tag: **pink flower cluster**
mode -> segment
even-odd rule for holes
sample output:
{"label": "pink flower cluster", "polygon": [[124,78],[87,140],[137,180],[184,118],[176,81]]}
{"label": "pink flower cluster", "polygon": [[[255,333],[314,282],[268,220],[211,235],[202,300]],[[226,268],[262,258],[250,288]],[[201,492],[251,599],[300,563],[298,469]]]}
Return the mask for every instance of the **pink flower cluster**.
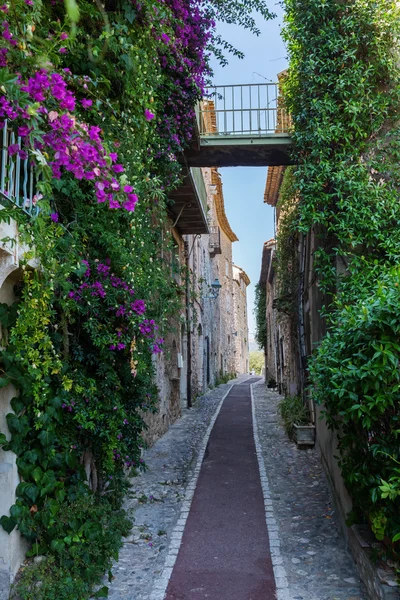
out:
{"label": "pink flower cluster", "polygon": [[[114,152],[107,152],[101,137],[101,128],[78,121],[74,113],[77,102],[75,95],[67,86],[64,76],[70,74],[69,69],[65,69],[65,75],[40,68],[26,81],[19,80],[18,84],[23,94],[19,99],[12,102],[3,96],[0,99],[0,128],[4,126],[5,118],[11,123],[17,119],[23,122],[17,133],[22,137],[24,149],[17,144],[12,144],[8,149],[10,156],[19,153],[20,158],[27,159],[27,149],[44,152],[50,157],[48,161],[51,168],[53,177],[60,179],[65,171],[71,173],[76,179],[93,181],[94,193],[98,203],[108,203],[109,207],[114,209],[123,207],[127,211],[134,211],[138,198],[131,185],[121,184],[119,176],[124,173],[124,166],[118,162],[118,155]],[[3,41],[11,47],[17,44],[8,22],[4,20],[1,24]],[[41,116],[41,127],[45,132],[39,142],[35,135],[32,123],[32,114]],[[7,66],[8,48],[0,48],[0,67]],[[92,100],[85,98],[80,101],[83,108],[88,110],[92,105]],[[0,10],[7,13],[7,5],[2,5]],[[67,34],[61,34],[62,39],[66,39]]]}
{"label": "pink flower cluster", "polygon": [[158,328],[154,320],[144,320],[139,326],[140,331],[145,338],[152,340],[151,349],[154,354],[161,353],[162,351],[162,346],[165,340],[162,338],[155,339]]}
{"label": "pink flower cluster", "polygon": [[[97,298],[108,301],[106,305],[107,314],[114,313],[118,321],[115,325],[115,333],[107,348],[113,351],[120,351],[125,350],[136,333],[136,315],[141,316],[146,312],[146,306],[144,300],[138,299],[131,301],[135,293],[133,289],[124,281],[111,272],[111,262],[109,258],[103,262],[82,260],[82,265],[85,269],[83,275],[84,281],[73,291],[69,291],[69,298],[80,304],[92,298]],[[163,339],[155,339],[155,334],[158,328],[154,320],[146,320],[139,324],[139,331],[146,338],[152,341],[151,349],[154,354],[162,351]],[[118,296],[118,304],[115,308],[115,291],[111,294],[112,288],[122,291]],[[130,330],[133,324],[135,329]]]}
{"label": "pink flower cluster", "polygon": [[174,38],[170,39],[167,35],[161,34],[162,45],[159,50],[160,63],[169,76],[174,85],[166,101],[164,109],[165,117],[160,125],[160,131],[167,142],[166,153],[173,152],[182,148],[182,141],[189,141],[193,134],[194,105],[204,94],[205,80],[210,73],[207,54],[207,48],[210,42],[215,24],[213,20],[208,17],[205,0],[158,0],[171,10],[172,18],[164,23],[174,30]]}

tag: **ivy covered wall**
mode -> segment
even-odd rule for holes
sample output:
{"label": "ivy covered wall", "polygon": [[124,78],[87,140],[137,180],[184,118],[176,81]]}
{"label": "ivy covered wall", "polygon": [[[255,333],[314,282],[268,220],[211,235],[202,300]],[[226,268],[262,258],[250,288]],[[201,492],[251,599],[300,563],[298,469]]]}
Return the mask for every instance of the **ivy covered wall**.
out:
{"label": "ivy covered wall", "polygon": [[[386,537],[396,542],[400,537],[400,498],[398,425],[400,402],[399,290],[400,218],[398,157],[400,146],[398,112],[400,88],[399,81],[398,41],[400,18],[397,3],[380,0],[354,0],[345,3],[338,0],[285,0],[287,12],[285,34],[290,56],[290,70],[285,85],[285,95],[293,120],[296,167],[293,172],[293,181],[299,201],[298,231],[306,235],[312,230],[317,237],[317,248],[313,258],[320,292],[328,295],[328,333],[316,351],[310,365],[312,391],[317,402],[324,405],[324,415],[330,428],[336,431],[339,441],[340,465],[346,486],[353,499],[353,519],[368,518],[378,539]],[[345,269],[337,270],[338,261],[345,264]]]}

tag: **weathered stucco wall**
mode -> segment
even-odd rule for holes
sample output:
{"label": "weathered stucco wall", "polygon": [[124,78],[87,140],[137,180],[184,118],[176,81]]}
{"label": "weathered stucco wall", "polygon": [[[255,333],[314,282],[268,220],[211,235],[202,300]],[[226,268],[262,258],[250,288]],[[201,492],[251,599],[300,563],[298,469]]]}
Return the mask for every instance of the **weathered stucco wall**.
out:
{"label": "weathered stucco wall", "polygon": [[[27,545],[16,529],[9,535],[0,526],[0,600],[7,600],[9,596],[9,588],[20,565],[24,558]],[[17,245],[0,244],[0,302],[10,305],[17,299],[15,293],[15,285],[20,281],[22,274],[19,268],[19,261],[25,249]],[[14,504],[16,499],[15,490],[20,481],[16,464],[16,456],[11,452],[6,452],[0,449],[0,515],[8,515],[10,507]],[[10,385],[0,390],[0,431],[10,437],[5,416],[12,411],[10,402],[17,393],[14,386]],[[16,223],[12,220],[10,224],[0,223],[0,239],[5,237],[16,238],[17,234]],[[4,347],[7,343],[8,334],[6,330],[2,330],[0,325],[0,345]]]}
{"label": "weathered stucco wall", "polygon": [[[221,376],[236,372],[234,335],[235,327],[233,288],[234,284],[232,260],[232,244],[237,238],[230,228],[224,209],[224,201],[220,177],[216,170],[210,168],[202,170],[206,188],[208,209],[207,217],[210,227],[218,228],[220,244],[218,248],[210,246],[210,235],[183,235],[179,229],[179,220],[173,232],[176,246],[174,255],[164,259],[171,260],[171,264],[185,266],[190,272],[190,285],[187,291],[185,276],[180,278],[175,272],[173,276],[176,285],[180,286],[182,297],[181,313],[175,317],[171,333],[166,336],[163,353],[154,358],[156,381],[159,392],[159,408],[156,414],[144,415],[148,429],[143,433],[146,443],[152,444],[167,431],[170,425],[180,416],[182,408],[187,406],[188,380],[190,371],[191,402],[210,386],[214,386]],[[217,298],[213,299],[211,285],[217,278],[222,285]],[[187,346],[190,337],[190,348]]]}
{"label": "weathered stucco wall", "polygon": [[248,320],[247,297],[247,287],[250,281],[246,273],[241,268],[233,265],[233,275],[234,279],[233,284],[234,325],[234,342],[235,346],[234,350],[235,358],[235,372],[238,374],[249,373],[249,341]]}

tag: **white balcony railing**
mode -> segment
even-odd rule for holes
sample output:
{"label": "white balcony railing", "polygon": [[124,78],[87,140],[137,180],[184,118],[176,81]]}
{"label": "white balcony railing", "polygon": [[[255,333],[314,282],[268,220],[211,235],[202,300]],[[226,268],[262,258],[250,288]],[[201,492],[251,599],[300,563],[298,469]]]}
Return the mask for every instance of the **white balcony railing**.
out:
{"label": "white balcony railing", "polygon": [[286,134],[290,126],[290,119],[284,107],[280,93],[280,85],[276,83],[264,83],[262,84],[232,85],[212,86],[207,88],[205,97],[198,109],[199,130],[201,138],[220,136],[243,137],[262,137],[267,135]]}
{"label": "white balcony railing", "polygon": [[37,192],[36,187],[37,180],[34,167],[29,158],[21,159],[18,153],[10,157],[8,147],[18,143],[20,148],[23,148],[23,143],[21,137],[16,136],[15,131],[9,127],[6,120],[1,134],[2,140],[2,147],[0,157],[0,202],[7,200],[20,208],[30,215],[35,216],[38,212],[35,196]]}

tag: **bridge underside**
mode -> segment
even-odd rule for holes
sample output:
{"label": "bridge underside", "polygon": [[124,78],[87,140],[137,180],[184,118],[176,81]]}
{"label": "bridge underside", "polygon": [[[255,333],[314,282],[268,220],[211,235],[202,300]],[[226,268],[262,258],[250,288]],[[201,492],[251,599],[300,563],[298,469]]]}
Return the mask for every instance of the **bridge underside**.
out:
{"label": "bridge underside", "polygon": [[237,138],[231,136],[202,138],[198,147],[186,150],[184,156],[188,167],[216,167],[259,166],[285,166],[293,163],[290,155],[291,143],[290,136],[281,134],[261,137]]}

